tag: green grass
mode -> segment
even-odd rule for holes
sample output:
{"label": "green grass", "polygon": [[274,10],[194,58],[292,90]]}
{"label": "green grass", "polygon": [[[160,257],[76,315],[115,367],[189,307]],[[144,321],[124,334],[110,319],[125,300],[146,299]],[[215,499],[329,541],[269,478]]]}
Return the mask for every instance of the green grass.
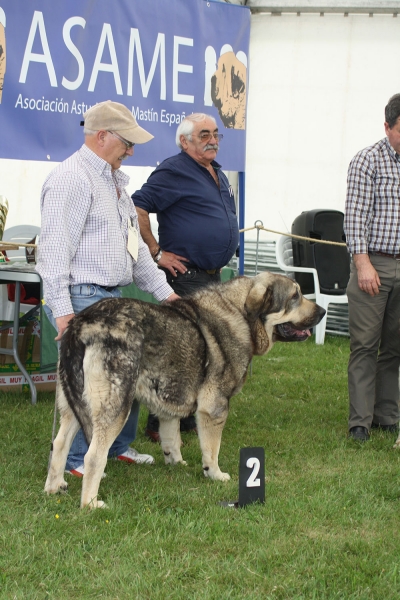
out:
{"label": "green grass", "polygon": [[[347,366],[349,340],[327,336],[325,346],[316,346],[312,339],[302,344],[276,344],[269,355],[253,359],[252,371],[241,394],[233,399],[221,446],[220,467],[232,475],[230,483],[211,482],[203,477],[198,439],[186,433],[183,454],[189,466],[165,467],[160,447],[149,442],[143,435],[146,413],[143,409],[135,448],[155,455],[157,465],[136,467],[109,460],[106,479],[101,483],[100,496],[110,508],[91,512],[78,510],[81,481],[71,478],[68,495],[47,497],[43,492],[50,443],[54,394],[39,394],[37,407],[30,406],[29,395],[1,395],[0,482],[0,599],[169,599],[246,600],[263,599],[392,600],[400,598],[400,503],[399,452],[392,449],[394,436],[375,431],[370,442],[359,444],[347,439]],[[266,503],[241,509],[221,508],[220,501],[237,500],[239,449],[248,446],[264,446],[266,459]]]}

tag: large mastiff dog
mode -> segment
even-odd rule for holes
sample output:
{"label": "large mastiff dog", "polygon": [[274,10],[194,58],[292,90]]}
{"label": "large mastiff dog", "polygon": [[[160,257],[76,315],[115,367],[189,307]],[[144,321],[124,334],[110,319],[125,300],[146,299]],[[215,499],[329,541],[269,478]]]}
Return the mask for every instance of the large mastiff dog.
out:
{"label": "large mastiff dog", "polygon": [[188,297],[166,305],[156,305],[132,299],[105,299],[78,314],[70,323],[62,338],[58,373],[57,402],[60,413],[60,428],[54,443],[53,453],[45,488],[49,494],[67,489],[63,476],[67,455],[75,434],[81,425],[90,444],[85,459],[81,506],[98,507],[104,505],[97,497],[100,480],[107,461],[108,450],[125,423],[135,397],[159,417],[162,450],[167,464],[182,463],[179,419],[195,412],[201,450],[204,476],[223,481],[231,478],[220,470],[218,460],[222,431],[227,418],[230,398],[241,390],[252,357],[268,352],[275,341],[303,341],[310,335],[309,328],[319,323],[325,313],[324,309],[303,297],[297,284],[286,277],[265,272],[253,278],[239,277],[225,283],[215,284]]}

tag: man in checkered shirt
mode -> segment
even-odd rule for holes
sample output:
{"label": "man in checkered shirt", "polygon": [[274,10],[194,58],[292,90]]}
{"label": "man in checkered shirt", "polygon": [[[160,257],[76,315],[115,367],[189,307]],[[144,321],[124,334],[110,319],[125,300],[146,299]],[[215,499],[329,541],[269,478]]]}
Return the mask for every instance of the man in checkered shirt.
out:
{"label": "man in checkered shirt", "polygon": [[[83,309],[103,298],[121,296],[119,287],[135,282],[139,288],[153,294],[158,301],[173,300],[178,297],[167,282],[164,272],[158,269],[141,237],[136,210],[125,188],[130,180],[120,169],[123,159],[133,155],[133,145],[150,141],[154,137],[139,126],[130,111],[120,103],[105,101],[90,108],[84,115],[85,142],[79,150],[53,170],[47,178],[42,188],[41,207],[42,220],[37,269],[43,280],[44,310],[58,332],[56,340],[60,339],[70,320]],[[154,463],[153,456],[140,454],[130,446],[136,435],[139,405],[135,400],[125,426],[110,448],[109,455],[129,463]],[[81,429],[73,441],[66,464],[66,471],[81,478],[84,473],[84,459],[88,446]]]}
{"label": "man in checkered shirt", "polygon": [[352,256],[351,272],[347,292],[349,304],[350,357],[348,368],[348,381],[350,406],[349,417],[349,434],[351,438],[362,442],[369,439],[371,427],[397,434],[399,418],[399,382],[400,348],[399,322],[400,318],[400,94],[395,94],[385,108],[385,131],[387,137],[357,153],[350,163],[348,174],[348,183],[344,225],[348,249]]}

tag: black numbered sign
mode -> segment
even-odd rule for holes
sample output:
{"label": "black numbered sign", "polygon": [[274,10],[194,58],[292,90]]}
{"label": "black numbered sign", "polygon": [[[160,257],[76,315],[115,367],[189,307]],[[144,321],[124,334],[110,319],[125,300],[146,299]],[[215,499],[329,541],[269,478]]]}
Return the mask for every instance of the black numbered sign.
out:
{"label": "black numbered sign", "polygon": [[239,495],[238,506],[241,507],[258,501],[264,503],[265,501],[265,455],[264,448],[259,447],[253,448],[244,448],[240,449],[239,478]]}

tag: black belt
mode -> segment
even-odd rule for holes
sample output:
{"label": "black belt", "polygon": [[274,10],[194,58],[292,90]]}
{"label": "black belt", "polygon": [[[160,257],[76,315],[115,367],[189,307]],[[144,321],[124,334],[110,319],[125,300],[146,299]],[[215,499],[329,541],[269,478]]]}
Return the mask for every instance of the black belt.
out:
{"label": "black belt", "polygon": [[213,269],[205,270],[207,269],[202,269],[194,265],[188,265],[187,263],[183,263],[187,268],[188,271],[193,271],[206,273],[210,275],[212,275],[216,274],[220,272],[220,269]]}
{"label": "black belt", "polygon": [[369,254],[374,255],[386,257],[398,260],[400,259],[400,254],[391,254],[378,251],[371,251],[373,252],[369,252]]}

